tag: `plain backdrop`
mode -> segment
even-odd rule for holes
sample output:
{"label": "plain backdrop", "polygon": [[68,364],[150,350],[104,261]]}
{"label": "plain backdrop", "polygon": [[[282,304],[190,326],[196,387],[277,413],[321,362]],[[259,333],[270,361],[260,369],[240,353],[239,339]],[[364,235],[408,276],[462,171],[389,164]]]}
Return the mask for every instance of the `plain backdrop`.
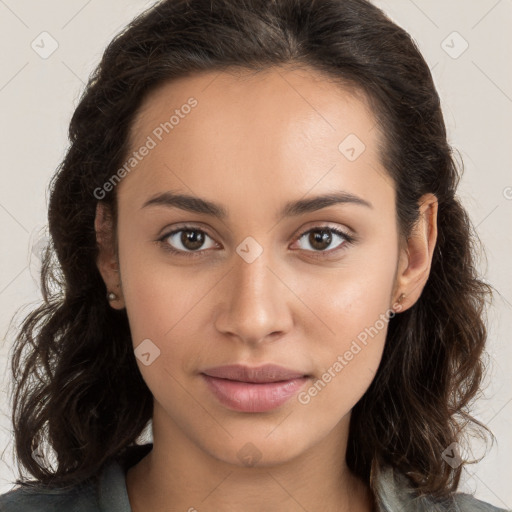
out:
{"label": "plain backdrop", "polygon": [[[475,404],[474,415],[491,428],[498,441],[480,463],[464,470],[461,490],[475,493],[477,497],[504,508],[512,508],[512,496],[510,460],[512,456],[512,347],[509,334],[512,330],[512,274],[509,269],[512,244],[512,191],[511,154],[512,73],[510,68],[512,43],[512,0],[375,0],[376,4],[413,36],[431,69],[441,98],[450,141],[464,163],[464,173],[458,192],[468,210],[487,254],[480,267],[482,275],[499,290],[488,313],[489,329],[488,349],[490,364],[482,397]],[[137,14],[154,3],[140,0],[50,0],[43,2],[24,0],[0,0],[0,41],[2,48],[0,74],[1,179],[0,196],[0,330],[2,337],[0,344],[0,493],[13,488],[14,474],[12,427],[10,423],[8,355],[12,344],[12,333],[7,333],[9,322],[17,309],[24,306],[26,312],[40,297],[38,277],[41,229],[46,226],[47,188],[51,176],[65,154],[69,120],[89,75],[98,62],[108,42]],[[475,442],[475,456],[483,455],[483,445]]]}

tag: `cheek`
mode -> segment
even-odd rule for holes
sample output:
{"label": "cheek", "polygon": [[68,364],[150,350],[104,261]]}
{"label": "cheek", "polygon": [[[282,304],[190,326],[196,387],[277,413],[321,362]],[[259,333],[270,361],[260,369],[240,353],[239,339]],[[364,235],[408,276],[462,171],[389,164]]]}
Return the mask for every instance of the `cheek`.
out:
{"label": "cheek", "polygon": [[308,350],[317,372],[311,384],[298,395],[299,403],[313,410],[325,420],[329,418],[342,418],[352,409],[364,394],[374,378],[380,364],[384,348],[389,321],[393,314],[387,307],[387,293],[376,293],[374,288],[356,287],[346,287],[329,296],[331,300],[319,299],[317,306],[322,305],[322,328],[316,322],[308,336],[311,341]]}
{"label": "cheek", "polygon": [[308,306],[309,312],[301,319],[308,318],[307,327],[317,334],[322,331],[326,345],[343,347],[347,340],[355,337],[367,327],[371,326],[384,314],[389,310],[396,263],[396,254],[392,253],[384,257],[381,250],[378,258],[371,255],[373,251],[361,252],[347,258],[342,267],[308,274],[304,273],[298,278],[294,279],[294,293]]}
{"label": "cheek", "polygon": [[301,317],[303,328],[307,329],[305,336],[309,343],[308,351],[314,362],[314,367],[319,370],[316,381],[299,398],[302,404],[315,403],[322,411],[332,410],[329,414],[343,414],[352,408],[362,396],[371,383],[378,369],[384,348],[389,323],[395,315],[389,301],[392,288],[396,261],[391,253],[389,257],[379,259],[372,265],[370,261],[360,260],[357,265],[350,265],[329,276],[304,279],[301,293],[310,310]]}
{"label": "cheek", "polygon": [[145,248],[142,243],[134,245],[134,249],[129,251],[120,244],[120,259],[123,293],[133,339],[135,345],[145,338],[163,340],[170,331],[177,325],[185,321],[188,313],[207,291],[207,283],[201,283],[189,268],[167,265],[164,259],[165,255],[159,255],[155,259],[155,249],[147,243]]}
{"label": "cheek", "polygon": [[[200,297],[207,292],[202,293],[197,287],[190,286],[190,280],[186,279],[178,270],[162,267],[156,272],[157,265],[139,265],[131,267],[126,260],[126,283],[123,288],[133,345],[139,369],[144,380],[157,400],[165,400],[165,397],[173,396],[176,403],[186,403],[189,398],[180,385],[182,373],[188,373],[190,367],[196,366],[201,353],[201,346],[195,342],[193,333],[198,320],[197,314],[201,307]],[[139,354],[149,353],[145,360]]]}
{"label": "cheek", "polygon": [[153,364],[147,366],[137,361],[142,374],[152,390],[156,391],[166,377],[163,371],[185,373],[197,370],[200,355],[208,349],[208,340],[213,337],[205,334],[212,331],[211,312],[213,308],[212,299],[216,284],[220,279],[219,275],[206,269],[202,274],[198,274],[197,268],[172,266],[153,259],[145,261],[141,250],[125,256],[121,263],[123,275],[123,291],[134,350],[144,341],[149,339],[154,346],[148,345],[158,353],[158,357]]}

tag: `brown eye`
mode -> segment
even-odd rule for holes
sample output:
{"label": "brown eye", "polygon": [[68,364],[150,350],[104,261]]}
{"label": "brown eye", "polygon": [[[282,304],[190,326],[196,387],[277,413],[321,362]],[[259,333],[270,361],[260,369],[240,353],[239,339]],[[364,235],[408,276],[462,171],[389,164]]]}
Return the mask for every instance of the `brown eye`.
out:
{"label": "brown eye", "polygon": [[309,233],[308,241],[312,247],[316,250],[323,250],[328,248],[332,241],[332,234],[327,230],[314,230]]}
{"label": "brown eye", "polygon": [[199,231],[187,231],[183,230],[181,233],[180,242],[186,249],[191,250],[195,250],[200,249],[203,244],[205,239],[204,233]]}
{"label": "brown eye", "polygon": [[[322,227],[316,227],[303,233],[298,239],[299,241],[304,240],[309,244],[309,249],[307,246],[305,249],[310,252],[328,253],[336,252],[342,249],[347,245],[353,242],[353,237],[336,228],[324,226]],[[334,244],[334,247],[330,247]]]}
{"label": "brown eye", "polygon": [[210,236],[202,230],[194,228],[181,228],[165,235],[159,240],[164,243],[171,252],[182,253],[198,252],[215,246],[213,240],[209,247],[204,245]]}

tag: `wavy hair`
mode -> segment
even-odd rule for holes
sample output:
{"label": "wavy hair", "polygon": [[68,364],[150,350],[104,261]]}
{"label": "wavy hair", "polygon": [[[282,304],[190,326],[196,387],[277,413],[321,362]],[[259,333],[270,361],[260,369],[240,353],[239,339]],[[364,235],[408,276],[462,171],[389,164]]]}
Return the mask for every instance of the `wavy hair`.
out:
{"label": "wavy hair", "polygon": [[[259,71],[275,66],[307,66],[333,82],[362,92],[370,102],[384,140],[379,155],[395,185],[397,223],[401,240],[406,240],[419,215],[418,199],[429,191],[438,198],[438,235],[429,278],[417,303],[390,321],[382,362],[372,383],[352,412],[346,459],[351,471],[369,483],[373,463],[388,463],[405,474],[420,494],[446,495],[457,489],[463,465],[453,468],[443,460],[442,452],[454,442],[460,442],[469,424],[481,433],[490,430],[470,415],[469,407],[479,392],[485,368],[483,360],[486,337],[485,306],[493,288],[480,279],[476,270],[478,236],[456,194],[460,174],[446,132],[439,98],[428,66],[411,37],[367,0],[162,0],[139,15],[110,42],[87,84],[69,124],[70,145],[51,182],[48,220],[50,239],[44,257],[41,276],[43,303],[25,317],[14,342],[12,358],[13,387],[12,412],[19,485],[69,486],[96,476],[104,464],[126,453],[148,425],[152,414],[152,396],[136,365],[126,312],[112,309],[107,302],[105,285],[96,266],[97,248],[94,221],[98,199],[95,194],[123,163],[130,148],[130,130],[142,101],[161,84],[201,71],[220,71],[232,68]],[[100,199],[116,213],[116,187]],[[31,481],[22,475],[26,469],[36,479]],[[45,462],[52,452],[54,464]],[[36,446],[40,457],[32,456]]]}

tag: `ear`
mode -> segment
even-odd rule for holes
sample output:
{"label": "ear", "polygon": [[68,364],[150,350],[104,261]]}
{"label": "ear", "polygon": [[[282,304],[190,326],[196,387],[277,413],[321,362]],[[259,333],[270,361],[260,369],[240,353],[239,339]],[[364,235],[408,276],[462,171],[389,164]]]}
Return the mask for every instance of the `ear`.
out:
{"label": "ear", "polygon": [[[412,230],[410,236],[400,251],[400,255],[395,288],[403,294],[403,301],[398,301],[397,311],[404,311],[413,305],[418,300],[429,277],[434,249],[437,239],[437,223],[438,201],[435,195],[429,193],[422,196],[419,201],[419,217]],[[397,302],[395,297],[395,306]]]}
{"label": "ear", "polygon": [[116,296],[114,300],[109,300],[109,304],[115,309],[123,309],[125,306],[121,287],[121,283],[117,253],[115,247],[113,219],[112,213],[110,207],[103,202],[99,201],[96,208],[95,225],[96,238],[98,249],[96,264],[107,288],[107,294],[113,292]]}

